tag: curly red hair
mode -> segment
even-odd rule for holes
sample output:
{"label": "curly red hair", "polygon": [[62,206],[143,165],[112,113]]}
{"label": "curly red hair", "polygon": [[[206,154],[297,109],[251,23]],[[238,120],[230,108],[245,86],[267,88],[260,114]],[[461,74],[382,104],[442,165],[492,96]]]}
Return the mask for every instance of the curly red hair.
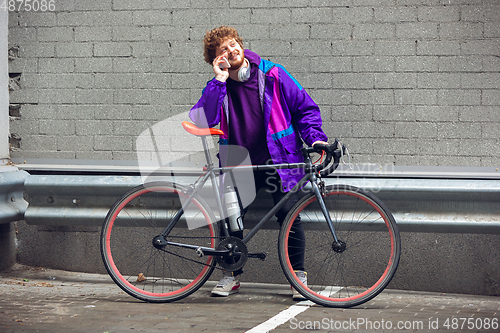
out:
{"label": "curly red hair", "polygon": [[218,28],[212,29],[211,31],[207,31],[203,41],[204,43],[204,59],[208,64],[212,64],[214,59],[216,56],[216,50],[219,45],[227,39],[235,39],[243,49],[243,41],[234,28],[226,26],[221,26]]}

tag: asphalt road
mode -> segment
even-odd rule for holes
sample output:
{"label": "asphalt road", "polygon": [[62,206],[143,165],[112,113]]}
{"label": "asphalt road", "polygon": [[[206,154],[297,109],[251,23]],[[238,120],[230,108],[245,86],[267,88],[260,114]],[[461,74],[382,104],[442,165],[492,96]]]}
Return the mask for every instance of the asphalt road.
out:
{"label": "asphalt road", "polygon": [[392,290],[386,290],[374,299],[360,306],[348,309],[325,308],[308,302],[293,302],[289,285],[242,283],[241,291],[227,298],[211,297],[209,292],[214,283],[209,283],[190,297],[174,303],[153,304],[137,300],[121,291],[107,275],[77,273],[16,265],[11,269],[0,273],[0,332],[48,332],[52,333],[83,332],[109,333],[114,332],[265,332],[380,332],[500,332],[500,297],[433,293]]}

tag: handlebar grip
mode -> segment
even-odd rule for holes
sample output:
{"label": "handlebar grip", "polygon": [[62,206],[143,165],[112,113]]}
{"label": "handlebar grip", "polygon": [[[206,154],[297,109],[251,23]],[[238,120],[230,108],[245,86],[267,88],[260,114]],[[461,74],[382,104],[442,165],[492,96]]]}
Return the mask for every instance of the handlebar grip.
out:
{"label": "handlebar grip", "polygon": [[[317,143],[312,147],[302,148],[302,151],[305,157],[314,152],[318,153],[325,152],[326,154],[324,161],[320,164],[313,167],[313,172],[319,172],[321,177],[326,176],[334,171],[338,167],[342,154],[346,149],[345,145],[340,146],[339,141],[335,139],[334,143],[328,145]],[[333,162],[331,166],[327,168],[332,160],[333,157]]]}
{"label": "handlebar grip", "polygon": [[[342,154],[342,153],[340,149],[337,149],[332,152],[332,154],[333,162],[330,167],[326,169],[324,168],[320,171],[320,175],[321,177],[325,177],[333,172],[339,166],[340,162],[340,158]],[[345,150],[345,146],[341,146],[343,147],[341,149]]]}
{"label": "handlebar grip", "polygon": [[[313,147],[303,148],[304,153],[309,154],[314,152],[319,153],[325,152],[326,154],[321,164],[314,166],[314,172],[318,172],[326,168],[330,163],[333,157],[335,162],[335,158],[334,153],[338,146],[338,141],[336,138],[333,144],[324,145],[326,144],[317,143]],[[323,175],[323,173],[320,174]],[[331,172],[334,170],[330,171]]]}

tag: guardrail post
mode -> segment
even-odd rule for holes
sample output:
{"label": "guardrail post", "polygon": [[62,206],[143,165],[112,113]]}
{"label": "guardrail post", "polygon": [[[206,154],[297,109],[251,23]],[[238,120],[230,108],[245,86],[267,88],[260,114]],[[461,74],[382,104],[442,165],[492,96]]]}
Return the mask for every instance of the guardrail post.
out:
{"label": "guardrail post", "polygon": [[[13,225],[10,218],[12,210],[7,206],[6,199],[4,195],[4,190],[9,191],[2,184],[3,175],[10,174],[12,170],[19,171],[15,168],[6,166],[9,161],[9,97],[8,82],[9,78],[8,73],[8,11],[4,10],[0,10],[0,201],[0,271],[10,267],[15,263],[16,255],[15,234]],[[7,170],[7,172],[3,173],[2,170]]]}
{"label": "guardrail post", "polygon": [[26,171],[20,171],[15,167],[5,165],[0,167],[0,255],[0,271],[11,267],[16,261],[16,239],[14,221],[23,220],[28,204],[23,198],[24,186],[24,182],[29,175]]}
{"label": "guardrail post", "polygon": [[16,255],[15,232],[14,223],[8,223],[6,224],[0,224],[0,253],[3,253],[0,257],[0,271],[7,269],[14,265],[16,261]]}

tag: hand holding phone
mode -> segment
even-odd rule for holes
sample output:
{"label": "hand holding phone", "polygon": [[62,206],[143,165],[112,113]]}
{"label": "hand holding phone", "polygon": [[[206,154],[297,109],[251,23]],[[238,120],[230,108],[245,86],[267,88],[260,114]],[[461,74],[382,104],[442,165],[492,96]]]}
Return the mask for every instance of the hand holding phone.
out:
{"label": "hand holding phone", "polygon": [[228,61],[226,57],[224,57],[221,59],[225,62],[220,63],[219,66],[222,69],[230,68],[231,66]]}
{"label": "hand holding phone", "polygon": [[229,75],[228,68],[230,68],[231,67],[226,57],[224,56],[219,56],[213,60],[213,69],[215,74],[215,78],[219,81],[224,82],[228,79]]}

